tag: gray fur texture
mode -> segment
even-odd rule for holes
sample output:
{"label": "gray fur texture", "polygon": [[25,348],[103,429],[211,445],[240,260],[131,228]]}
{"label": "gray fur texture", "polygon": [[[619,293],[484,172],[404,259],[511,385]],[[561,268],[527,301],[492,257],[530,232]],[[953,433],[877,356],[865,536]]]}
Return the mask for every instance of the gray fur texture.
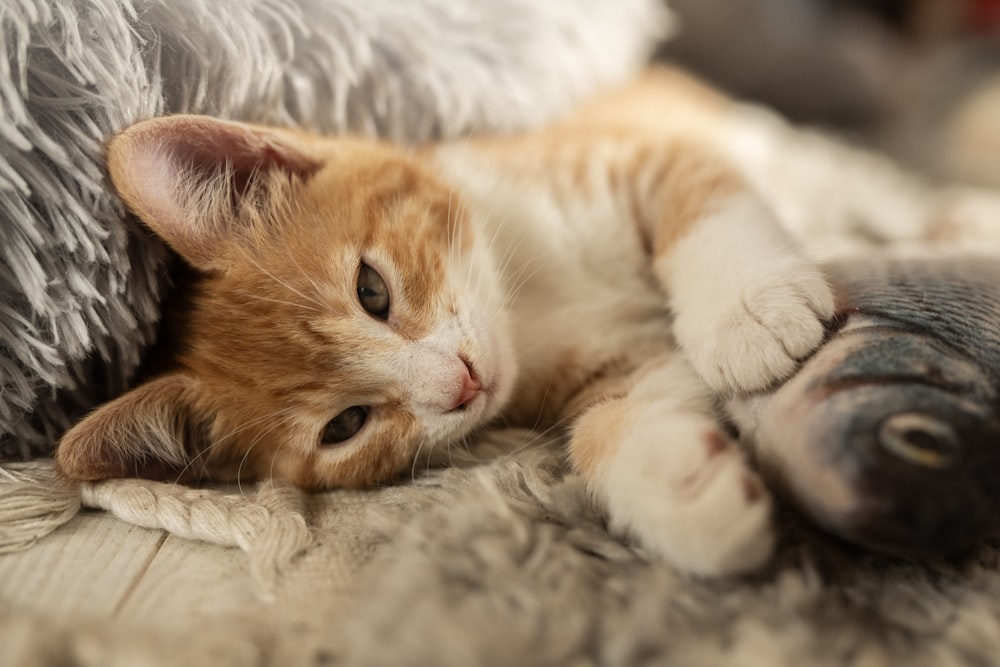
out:
{"label": "gray fur texture", "polygon": [[168,268],[167,251],[131,223],[105,183],[101,155],[104,139],[139,119],[163,113],[203,113],[247,121],[301,126],[322,131],[349,131],[413,142],[480,131],[506,131],[543,121],[594,89],[621,79],[639,67],[669,27],[669,15],[660,0],[490,0],[90,0],[13,0],[0,6],[0,281],[0,458],[26,458],[50,451],[57,437],[75,415],[123,390],[153,337]]}

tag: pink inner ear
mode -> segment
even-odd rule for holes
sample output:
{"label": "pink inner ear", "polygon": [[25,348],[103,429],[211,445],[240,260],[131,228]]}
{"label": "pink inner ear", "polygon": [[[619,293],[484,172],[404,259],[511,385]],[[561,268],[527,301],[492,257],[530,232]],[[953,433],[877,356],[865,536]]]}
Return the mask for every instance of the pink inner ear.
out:
{"label": "pink inner ear", "polygon": [[277,137],[266,132],[243,126],[197,117],[191,117],[178,123],[168,140],[177,154],[188,156],[196,166],[214,166],[222,159],[228,159],[238,172],[248,172],[255,169],[264,170],[276,168],[305,177],[310,175],[318,169],[318,163],[279,141]]}
{"label": "pink inner ear", "polygon": [[229,187],[237,200],[245,192],[253,174],[277,169],[300,178],[309,178],[322,165],[293,146],[280,132],[198,116],[170,116],[139,123],[112,141],[109,150],[109,165],[113,182],[126,202],[158,235],[196,267],[209,268],[217,254],[216,244],[227,231],[206,211],[189,209],[199,201],[183,190],[194,186],[223,187],[225,183],[212,183],[222,172],[220,168],[228,163],[233,170]]}
{"label": "pink inner ear", "polygon": [[170,124],[152,128],[148,140],[163,146],[175,158],[198,171],[207,170],[210,175],[224,161],[232,165],[235,172],[237,192],[243,192],[251,175],[256,171],[279,169],[304,178],[312,175],[319,167],[319,163],[280,141],[278,137],[266,131],[203,117],[173,117]]}

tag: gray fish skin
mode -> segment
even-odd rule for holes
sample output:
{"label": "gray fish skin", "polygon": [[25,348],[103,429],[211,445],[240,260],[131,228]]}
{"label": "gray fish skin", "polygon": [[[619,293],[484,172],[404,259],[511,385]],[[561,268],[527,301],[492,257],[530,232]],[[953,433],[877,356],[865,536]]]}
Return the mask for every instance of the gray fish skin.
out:
{"label": "gray fish skin", "polygon": [[729,412],[770,483],[786,500],[833,534],[876,550],[907,556],[941,556],[961,551],[1000,526],[1000,261],[979,257],[938,259],[897,259],[841,261],[826,267],[838,297],[839,318],[825,343],[794,376],[770,394],[731,401]]}

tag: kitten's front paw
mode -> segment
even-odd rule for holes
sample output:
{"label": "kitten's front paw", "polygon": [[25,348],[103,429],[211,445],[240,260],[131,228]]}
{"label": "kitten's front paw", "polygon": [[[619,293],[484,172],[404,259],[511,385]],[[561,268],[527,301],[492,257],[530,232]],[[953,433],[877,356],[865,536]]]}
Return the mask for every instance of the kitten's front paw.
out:
{"label": "kitten's front paw", "polygon": [[770,556],[773,546],[770,496],[756,475],[748,469],[740,452],[711,420],[699,415],[681,414],[651,407],[647,408],[626,435],[604,482],[612,529],[633,536],[644,547],[684,572],[702,576],[723,576],[749,572],[762,566]]}
{"label": "kitten's front paw", "polygon": [[800,362],[820,345],[825,335],[824,322],[834,316],[834,300],[832,291],[819,270],[803,259],[786,262],[766,275],[759,275],[732,290],[736,293],[679,313],[676,325],[677,337],[695,369],[714,390],[728,393],[760,390],[793,373]]}

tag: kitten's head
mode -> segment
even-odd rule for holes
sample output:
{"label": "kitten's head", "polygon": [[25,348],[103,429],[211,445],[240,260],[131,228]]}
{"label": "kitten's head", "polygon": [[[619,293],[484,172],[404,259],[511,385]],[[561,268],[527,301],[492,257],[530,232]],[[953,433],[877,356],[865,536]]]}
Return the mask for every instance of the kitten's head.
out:
{"label": "kitten's head", "polygon": [[363,140],[330,139],[191,116],[173,116],[140,123],[113,139],[108,148],[109,171],[115,188],[138,217],[194,268],[197,276],[172,323],[178,349],[175,367],[93,412],[64,436],[57,452],[58,467],[68,476],[84,480],[120,476],[236,478],[275,475],[310,488],[369,485],[408,470],[418,453],[440,449],[497,414],[512,390],[514,369],[501,292],[487,243],[477,235],[471,211],[415,157],[402,150]]}

